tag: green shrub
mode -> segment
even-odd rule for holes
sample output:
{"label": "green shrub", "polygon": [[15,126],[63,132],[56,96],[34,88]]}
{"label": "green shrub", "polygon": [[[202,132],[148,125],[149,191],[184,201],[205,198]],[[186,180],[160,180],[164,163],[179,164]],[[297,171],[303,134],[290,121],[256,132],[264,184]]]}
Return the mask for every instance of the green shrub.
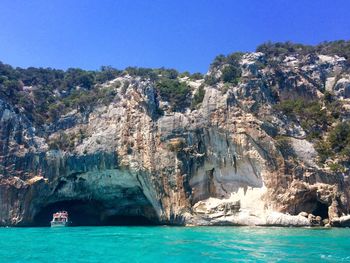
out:
{"label": "green shrub", "polygon": [[323,131],[326,127],[332,123],[332,117],[327,115],[327,112],[318,101],[310,101],[308,102],[302,99],[298,99],[294,100],[286,100],[274,105],[274,109],[281,112],[287,116],[291,118],[299,121],[302,127],[308,134],[308,139],[320,138]]}
{"label": "green shrub", "polygon": [[333,128],[332,128],[327,137],[317,143],[315,147],[319,155],[320,159],[320,163],[324,163],[328,158],[340,158],[345,160],[348,164],[350,161],[348,157],[350,154],[350,122],[348,121],[346,122],[342,122],[338,124]]}
{"label": "green shrub", "polygon": [[179,76],[180,78],[189,77],[191,76],[190,72],[186,71],[184,72],[182,72]]}
{"label": "green shrub", "polygon": [[[222,81],[226,83],[231,83],[236,84],[239,82],[239,78],[241,75],[240,61],[242,57],[243,53],[237,52],[233,53],[228,55],[229,56],[220,55],[216,57],[210,67],[213,73],[205,77],[205,83],[208,85],[214,85],[221,80]],[[221,70],[222,73],[220,79],[217,79],[214,75],[217,70]]]}
{"label": "green shrub", "polygon": [[345,167],[338,163],[331,163],[328,165],[331,170],[331,171],[336,172],[345,172]]}
{"label": "green shrub", "polygon": [[289,138],[284,136],[278,136],[274,139],[276,140],[276,145],[277,149],[281,152],[282,156],[286,159],[290,158],[295,158],[296,156],[295,152],[292,146]]}
{"label": "green shrub", "polygon": [[121,87],[122,85],[121,81],[117,80],[119,81],[117,81],[114,83],[114,87],[117,89]]}
{"label": "green shrub", "polygon": [[226,59],[225,55],[219,54],[221,55],[216,56],[210,67],[212,68],[216,68],[221,66],[222,65],[226,63]]}
{"label": "green shrub", "polygon": [[216,85],[219,81],[220,80],[212,75],[207,75],[206,77],[205,75],[205,79],[204,83],[210,86],[212,86]]}
{"label": "green shrub", "polygon": [[332,92],[326,91],[324,93],[324,98],[323,98],[326,104],[330,104],[335,100],[334,98],[334,94],[330,93]]}
{"label": "green shrub", "polygon": [[345,155],[347,155],[350,147],[350,122],[341,122],[332,129],[329,134],[328,139],[331,149],[336,152]]}
{"label": "green shrub", "polygon": [[244,53],[240,52],[235,52],[226,56],[221,54],[222,55],[219,55],[215,58],[210,67],[211,69],[218,68],[226,64],[232,65],[235,66],[239,66],[239,63]]}
{"label": "green shrub", "polygon": [[96,79],[97,83],[104,83],[106,82],[114,79],[121,75],[122,71],[120,70],[118,70],[110,66],[102,66],[99,72],[96,73]]}
{"label": "green shrub", "polygon": [[282,112],[289,117],[296,117],[298,112],[301,112],[303,108],[304,104],[304,101],[300,99],[298,100],[285,100],[275,105],[274,104],[274,109]]}
{"label": "green shrub", "polygon": [[137,77],[137,76],[143,78],[148,78],[152,77],[153,79],[155,73],[154,73],[153,69],[149,68],[135,67],[127,67],[125,70],[130,76]]}
{"label": "green shrub", "polygon": [[203,99],[204,99],[205,93],[204,87],[202,84],[198,89],[194,95],[192,102],[192,109],[196,108],[197,105],[201,103],[202,103]]}
{"label": "green shrub", "polygon": [[113,100],[117,94],[117,92],[114,87],[102,87],[104,88],[97,89],[95,92],[95,98],[100,102],[105,105],[109,105]]}
{"label": "green shrub", "polygon": [[337,101],[333,101],[332,103],[326,104],[327,105],[327,109],[329,110],[331,115],[333,119],[339,119],[340,115],[341,117],[342,111],[342,106],[341,102]]}
{"label": "green shrub", "polygon": [[304,44],[299,44],[288,41],[286,42],[277,42],[275,43],[271,42],[267,42],[260,45],[256,48],[256,52],[261,52],[265,54],[269,57],[279,57],[288,55],[301,54],[306,54],[311,52],[315,49],[311,46],[303,45]]}
{"label": "green shrub", "polygon": [[63,103],[59,102],[55,103],[53,103],[49,105],[48,110],[48,115],[50,119],[50,121],[53,121],[59,118],[60,115],[64,109],[65,108]]}
{"label": "green shrub", "polygon": [[176,79],[179,75],[178,71],[174,69],[158,68],[160,69],[154,69],[154,71],[158,76],[159,74],[162,78],[171,79]]}
{"label": "green shrub", "polygon": [[334,152],[332,152],[331,148],[328,142],[323,140],[319,140],[315,145],[315,148],[318,153],[319,157],[319,161],[320,163],[324,163],[326,160],[334,155]]}
{"label": "green shrub", "polygon": [[241,71],[239,67],[236,67],[232,65],[226,65],[222,70],[221,80],[226,83],[228,82],[229,83],[237,84],[241,75]]}
{"label": "green shrub", "polygon": [[230,64],[228,65],[234,65],[232,66],[238,67],[239,65],[239,63],[244,53],[240,52],[236,52],[229,54],[226,58],[226,63]]}
{"label": "green shrub", "polygon": [[196,73],[194,73],[188,77],[192,80],[198,80],[203,79],[203,74],[202,74],[198,72]]}
{"label": "green shrub", "polygon": [[179,82],[178,80],[164,78],[157,82],[156,87],[162,99],[169,102],[172,110],[175,111],[183,111],[187,106],[188,108],[188,99],[190,94],[190,90],[188,86],[184,83]]}

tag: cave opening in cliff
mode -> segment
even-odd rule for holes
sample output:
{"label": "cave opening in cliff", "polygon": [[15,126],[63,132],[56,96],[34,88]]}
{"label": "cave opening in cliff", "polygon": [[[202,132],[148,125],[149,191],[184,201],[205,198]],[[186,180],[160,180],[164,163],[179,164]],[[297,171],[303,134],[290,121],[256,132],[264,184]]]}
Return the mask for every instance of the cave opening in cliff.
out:
{"label": "cave opening in cliff", "polygon": [[319,216],[323,219],[329,218],[328,217],[328,205],[320,202],[318,201],[317,200],[316,207],[312,212],[313,215],[318,216]]}
{"label": "cave opening in cliff", "polygon": [[69,216],[69,221],[71,222],[71,226],[133,226],[152,225],[156,224],[143,215],[113,214],[107,213],[103,203],[99,201],[91,200],[68,200],[66,201],[61,201],[50,204],[41,208],[35,216],[34,215],[33,224],[35,226],[49,226],[52,219],[53,213],[64,210],[68,212]]}

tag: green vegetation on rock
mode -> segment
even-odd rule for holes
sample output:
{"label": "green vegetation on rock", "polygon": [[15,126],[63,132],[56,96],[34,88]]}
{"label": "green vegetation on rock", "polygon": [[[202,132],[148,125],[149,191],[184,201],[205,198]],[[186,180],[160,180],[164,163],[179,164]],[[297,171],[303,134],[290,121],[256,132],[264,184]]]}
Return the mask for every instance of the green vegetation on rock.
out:
{"label": "green vegetation on rock", "polygon": [[231,65],[227,65],[229,66],[225,66],[222,70],[222,74],[221,79],[224,83],[230,82],[229,83],[237,84],[240,76],[241,75],[241,71],[239,67]]}
{"label": "green vegetation on rock", "polygon": [[188,108],[189,104],[190,89],[187,84],[186,84],[175,79],[170,79],[164,78],[157,82],[156,87],[162,99],[169,102],[172,110],[175,111],[183,111],[187,106]]}
{"label": "green vegetation on rock", "polygon": [[198,89],[194,95],[192,102],[192,108],[196,108],[196,106],[198,106],[203,101],[205,94],[204,86],[202,84]]}
{"label": "green vegetation on rock", "polygon": [[[230,83],[237,84],[241,75],[242,72],[240,66],[240,60],[242,57],[243,53],[237,52],[235,53],[229,54],[228,56],[220,55],[216,57],[210,67],[211,69],[211,74],[207,75],[205,79],[205,83],[208,85],[214,85],[218,82],[221,81],[225,83]],[[216,72],[217,70],[221,70],[221,74],[220,78],[215,77]]]}
{"label": "green vegetation on rock", "polygon": [[321,104],[317,101],[306,101],[301,98],[294,100],[286,100],[279,103],[274,106],[275,109],[282,112],[290,118],[297,120],[305,131],[308,133],[308,138],[311,139],[318,138],[322,135],[322,131],[332,122],[332,117],[328,115],[326,109],[323,109]]}
{"label": "green vegetation on rock", "polygon": [[316,144],[316,148],[319,154],[320,162],[323,163],[328,159],[336,159],[340,162],[336,165],[333,163],[331,168],[336,168],[344,167],[340,163],[342,163],[349,166],[350,162],[349,155],[350,157],[350,121],[345,122],[341,122],[331,129],[328,135]]}
{"label": "green vegetation on rock", "polygon": [[257,52],[261,52],[270,57],[276,58],[285,56],[294,55],[322,54],[325,55],[337,55],[346,58],[350,64],[350,41],[340,40],[336,41],[324,42],[314,46],[307,45],[295,43],[289,41],[285,42],[277,42],[275,43],[271,42],[267,42],[263,44],[258,46],[256,49]]}
{"label": "green vegetation on rock", "polygon": [[5,99],[18,108],[25,110],[27,117],[37,125],[41,125],[56,118],[61,114],[63,114],[79,106],[81,109],[93,104],[99,100],[101,100],[106,103],[108,101],[103,97],[112,94],[98,87],[98,84],[108,81],[120,76],[121,72],[109,66],[101,67],[101,71],[87,71],[75,68],[71,68],[66,71],[47,68],[36,68],[30,67],[26,69],[18,68],[14,68],[0,62],[0,97]]}
{"label": "green vegetation on rock", "polygon": [[274,139],[276,140],[276,145],[277,149],[281,152],[282,156],[286,159],[293,158],[296,156],[294,150],[292,146],[289,138],[284,136],[278,136]]}

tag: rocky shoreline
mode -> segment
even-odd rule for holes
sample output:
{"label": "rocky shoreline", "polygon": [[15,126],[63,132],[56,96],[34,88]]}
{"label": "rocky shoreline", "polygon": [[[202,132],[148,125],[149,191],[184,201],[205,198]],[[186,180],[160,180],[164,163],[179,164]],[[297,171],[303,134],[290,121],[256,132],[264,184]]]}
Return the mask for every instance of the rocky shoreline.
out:
{"label": "rocky shoreline", "polygon": [[197,226],[195,225],[204,226],[208,225],[215,226],[268,226],[291,227],[349,227],[350,221],[350,215],[346,215],[339,217],[334,217],[331,219],[313,215],[306,212],[301,212],[297,215],[292,215],[274,211],[253,211],[255,212],[240,208],[240,201],[226,201],[211,198],[207,200],[198,202],[194,207],[194,215],[189,215],[185,225]]}

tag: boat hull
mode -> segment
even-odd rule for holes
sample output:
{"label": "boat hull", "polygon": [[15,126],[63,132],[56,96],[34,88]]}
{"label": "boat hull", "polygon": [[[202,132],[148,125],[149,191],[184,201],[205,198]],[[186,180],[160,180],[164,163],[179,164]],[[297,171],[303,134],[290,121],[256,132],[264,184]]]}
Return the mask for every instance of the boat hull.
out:
{"label": "boat hull", "polygon": [[51,227],[64,227],[68,226],[68,223],[62,222],[51,222]]}

